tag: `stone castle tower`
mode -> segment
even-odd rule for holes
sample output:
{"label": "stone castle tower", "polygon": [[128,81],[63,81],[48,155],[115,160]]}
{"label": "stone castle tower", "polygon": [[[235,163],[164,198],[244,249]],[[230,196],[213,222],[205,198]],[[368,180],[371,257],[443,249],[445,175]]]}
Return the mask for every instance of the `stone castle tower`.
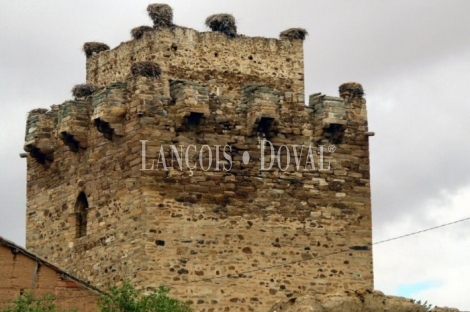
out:
{"label": "stone castle tower", "polygon": [[74,89],[75,98],[50,108],[30,111],[27,119],[25,150],[29,152],[27,180],[27,248],[99,288],[127,279],[140,289],[150,291],[162,285],[170,287],[173,296],[190,301],[196,311],[263,311],[277,301],[304,293],[323,293],[341,289],[372,287],[371,214],[368,137],[366,105],[361,86],[355,83],[341,84],[339,98],[317,94],[310,96],[308,106],[304,101],[304,60],[302,38],[288,31],[278,40],[237,35],[233,22],[211,24],[212,32],[201,32],[167,23],[159,23],[158,14],[153,14],[155,28],[141,27],[136,38],[110,50],[105,44],[87,43],[86,84]]}

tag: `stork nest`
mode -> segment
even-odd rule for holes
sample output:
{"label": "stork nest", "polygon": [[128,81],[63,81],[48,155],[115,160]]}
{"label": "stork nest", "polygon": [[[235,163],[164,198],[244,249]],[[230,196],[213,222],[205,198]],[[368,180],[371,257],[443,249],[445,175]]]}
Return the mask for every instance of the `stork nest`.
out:
{"label": "stork nest", "polygon": [[136,76],[140,76],[149,77],[159,78],[161,71],[159,65],[153,62],[145,61],[141,62],[137,62],[133,63],[131,67],[131,71],[132,75]]}
{"label": "stork nest", "polygon": [[97,42],[87,42],[83,45],[83,49],[85,53],[87,58],[91,57],[94,53],[99,53],[103,51],[109,50],[110,48],[109,46],[103,43]]}
{"label": "stork nest", "polygon": [[160,4],[154,3],[156,4],[152,4],[148,5],[147,9],[148,13],[154,24],[155,29],[156,28],[163,27],[172,27],[173,25],[173,11],[171,7],[169,5],[165,4]]}
{"label": "stork nest", "polygon": [[78,97],[86,97],[91,95],[97,90],[95,86],[91,84],[78,84],[73,87],[71,93],[72,91],[73,96]]}
{"label": "stork nest", "polygon": [[346,93],[354,97],[358,97],[360,98],[365,94],[363,88],[361,84],[354,82],[349,82],[341,85],[340,84],[339,90],[340,96],[341,96]]}
{"label": "stork nest", "polygon": [[42,108],[35,108],[37,109],[33,109],[28,112],[28,116],[37,115],[45,114],[47,111],[48,113],[48,109]]}
{"label": "stork nest", "polygon": [[135,39],[141,39],[145,32],[153,31],[155,29],[149,26],[138,26],[140,27],[133,28],[131,31],[131,36]]}
{"label": "stork nest", "polygon": [[305,40],[305,39],[308,34],[307,30],[306,30],[302,28],[290,28],[280,33],[280,39],[286,39],[290,40],[297,39]]}
{"label": "stork nest", "polygon": [[224,33],[229,37],[233,37],[237,35],[237,29],[235,19],[231,14],[215,14],[208,17],[207,18],[205,22],[206,26],[207,26],[213,31]]}

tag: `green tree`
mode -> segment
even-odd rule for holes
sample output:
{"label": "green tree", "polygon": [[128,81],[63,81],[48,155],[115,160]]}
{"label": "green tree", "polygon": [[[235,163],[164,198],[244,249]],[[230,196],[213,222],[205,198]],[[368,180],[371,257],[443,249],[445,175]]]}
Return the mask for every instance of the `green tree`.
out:
{"label": "green tree", "polygon": [[101,296],[99,304],[100,312],[188,312],[192,311],[188,304],[168,296],[169,289],[161,287],[148,296],[141,296],[139,292],[126,280],[121,287],[111,287],[107,294]]}
{"label": "green tree", "polygon": [[26,292],[15,299],[8,307],[3,309],[2,312],[56,312],[58,311],[54,304],[55,298],[52,294],[47,294],[39,298],[35,298],[31,292]]}

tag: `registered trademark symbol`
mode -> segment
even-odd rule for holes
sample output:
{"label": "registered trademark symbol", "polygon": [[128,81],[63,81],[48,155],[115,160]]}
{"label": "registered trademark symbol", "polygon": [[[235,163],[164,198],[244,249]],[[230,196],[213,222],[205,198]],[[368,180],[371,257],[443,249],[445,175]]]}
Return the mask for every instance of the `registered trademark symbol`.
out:
{"label": "registered trademark symbol", "polygon": [[334,145],[329,145],[327,149],[328,149],[328,152],[332,153],[336,151],[336,146]]}

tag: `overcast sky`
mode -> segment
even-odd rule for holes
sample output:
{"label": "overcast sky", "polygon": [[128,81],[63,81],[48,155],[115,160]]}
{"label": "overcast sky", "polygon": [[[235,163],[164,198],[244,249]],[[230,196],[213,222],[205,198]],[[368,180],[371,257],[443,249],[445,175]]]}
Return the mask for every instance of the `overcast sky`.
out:
{"label": "overcast sky", "polygon": [[[205,17],[214,13],[231,13],[236,17],[239,33],[252,36],[278,37],[279,32],[291,27],[305,27],[310,34],[304,44],[307,94],[319,92],[337,96],[337,87],[343,82],[356,81],[362,83],[368,103],[369,129],[377,134],[371,138],[371,151],[374,242],[470,216],[470,133],[468,129],[470,77],[470,1],[431,0],[413,1],[268,1],[176,0],[166,2],[174,8],[174,23],[203,31]],[[0,117],[0,235],[24,246],[25,236],[26,161],[18,156],[23,147],[26,115],[30,109],[58,104],[71,98],[70,90],[74,84],[85,82],[85,57],[80,48],[85,41],[102,41],[113,47],[130,39],[129,32],[133,27],[152,24],[145,10],[150,1],[117,1],[105,0],[69,1],[59,0],[37,1],[20,1],[0,0],[0,102],[2,109]],[[470,279],[470,220],[447,227],[374,247],[375,288],[390,294],[397,294],[428,301],[433,304],[453,306],[463,310],[470,310],[468,283]]]}

